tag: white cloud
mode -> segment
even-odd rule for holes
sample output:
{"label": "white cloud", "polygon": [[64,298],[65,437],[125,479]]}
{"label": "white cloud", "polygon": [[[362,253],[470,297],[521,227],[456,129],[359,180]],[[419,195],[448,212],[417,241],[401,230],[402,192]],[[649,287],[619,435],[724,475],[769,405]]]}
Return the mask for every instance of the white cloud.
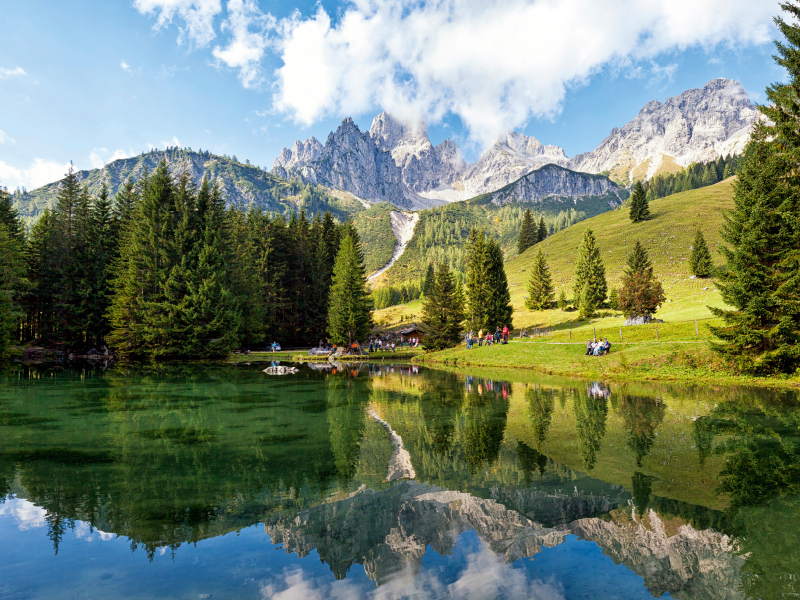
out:
{"label": "white cloud", "polygon": [[37,158],[28,167],[16,168],[0,160],[0,184],[12,190],[18,187],[24,187],[29,190],[35,189],[43,185],[57,181],[64,177],[70,165]]}
{"label": "white cloud", "polygon": [[120,66],[122,69],[130,74],[133,74],[132,68],[123,59],[120,63]]}
{"label": "white cloud", "polygon": [[276,581],[260,585],[261,598],[273,600],[352,600],[358,598],[373,600],[397,600],[411,598],[422,600],[433,600],[441,598],[462,598],[466,600],[480,600],[486,598],[528,598],[532,600],[564,600],[563,586],[557,582],[531,579],[525,569],[517,569],[492,552],[486,543],[482,542],[476,550],[465,554],[466,563],[457,574],[457,578],[451,582],[446,581],[451,572],[445,573],[437,569],[416,569],[409,565],[379,586],[348,580],[332,581],[327,577],[313,577],[298,568],[286,570]]}
{"label": "white cloud", "polygon": [[[298,12],[280,22],[260,11],[252,0],[229,0],[224,30],[231,35],[227,43],[213,48],[216,60],[238,70],[242,84],[249,88],[260,83],[262,58],[270,50],[284,62],[275,72],[274,108],[306,126],[327,116],[360,114],[382,108],[406,119],[423,117],[433,123],[449,112],[459,116],[473,139],[487,146],[505,131],[525,124],[531,118],[557,115],[568,88],[584,84],[601,69],[655,64],[658,56],[691,47],[744,46],[768,43],[774,35],[771,17],[781,11],[776,0],[560,0],[352,0],[333,17],[319,4],[313,14],[305,17]],[[208,4],[186,0],[134,0],[141,12],[158,13],[157,28],[184,14],[179,7]],[[201,14],[210,33],[197,42],[213,38],[213,8],[193,12],[186,26],[189,32]],[[674,75],[671,65],[652,75],[664,78]]]}
{"label": "white cloud", "polygon": [[213,54],[216,59],[230,67],[239,69],[239,77],[245,88],[255,87],[261,80],[261,70],[260,63],[270,42],[267,33],[275,29],[277,22],[275,18],[261,12],[254,0],[229,0],[227,7],[229,16],[222,26],[222,30],[231,32],[232,37],[227,46],[223,48],[218,46],[214,48]]}
{"label": "white cloud", "polygon": [[44,527],[46,522],[47,511],[42,508],[35,505],[27,500],[19,498],[8,498],[6,502],[0,505],[0,517],[7,515],[13,518],[19,530]]}
{"label": "white cloud", "polygon": [[20,67],[16,67],[12,69],[0,67],[0,79],[3,79],[15,76],[25,76],[28,74]]}
{"label": "white cloud", "polygon": [[132,150],[128,153],[121,149],[115,151],[109,155],[109,151],[105,148],[95,148],[90,154],[89,158],[91,166],[96,169],[102,168],[107,164],[119,159],[127,158],[134,153]]}
{"label": "white cloud", "polygon": [[15,140],[2,130],[0,130],[0,144],[10,143],[11,144],[15,143]]}
{"label": "white cloud", "polygon": [[[164,148],[165,149],[170,146],[177,147],[181,147],[181,145],[177,137],[175,136],[174,135],[171,141],[162,141],[161,144]],[[156,147],[151,146],[148,144],[152,150]]]}
{"label": "white cloud", "polygon": [[188,42],[201,46],[207,45],[215,36],[213,25],[214,18],[221,12],[221,0],[134,0],[133,5],[141,14],[158,15],[154,28],[158,30],[172,23],[173,18],[177,16],[183,21],[184,26],[179,28],[180,32],[178,40],[180,44]]}

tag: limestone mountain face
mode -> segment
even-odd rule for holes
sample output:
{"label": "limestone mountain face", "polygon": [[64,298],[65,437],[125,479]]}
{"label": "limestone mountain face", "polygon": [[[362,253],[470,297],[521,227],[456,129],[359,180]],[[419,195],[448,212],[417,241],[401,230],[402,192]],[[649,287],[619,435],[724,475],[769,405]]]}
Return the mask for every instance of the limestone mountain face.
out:
{"label": "limestone mountain face", "polygon": [[351,119],[345,119],[337,131],[331,134],[323,147],[313,138],[284,149],[274,163],[273,174],[285,178],[298,176],[307,181],[342,189],[371,202],[387,201],[401,208],[422,208],[470,198],[485,193],[494,191],[547,164],[568,165],[569,161],[561,148],[543,145],[535,138],[511,132],[484,153],[474,166],[465,162],[456,143],[449,139],[435,146],[429,140],[424,123],[403,123],[384,112],[375,118],[368,133],[361,132]]}
{"label": "limestone mountain face", "polygon": [[510,131],[506,136],[484,152],[476,163],[468,168],[459,179],[451,184],[441,186],[423,195],[427,197],[452,201],[463,200],[497,190],[546,165],[554,164],[564,167],[569,166],[569,160],[561,147],[544,145],[533,137]]}
{"label": "limestone mountain face", "polygon": [[571,168],[590,173],[609,171],[613,179],[624,182],[653,177],[659,173],[676,171],[694,162],[706,162],[722,156],[741,152],[746,144],[753,126],[760,114],[739,82],[726,79],[715,79],[700,89],[691,89],[662,103],[656,100],[645,105],[634,119],[621,128],[614,128],[608,137],[593,151],[575,156],[571,161]]}
{"label": "limestone mountain face", "polygon": [[530,172],[511,184],[500,189],[491,194],[491,200],[493,204],[500,205],[512,202],[541,202],[548,198],[558,198],[562,200],[570,200],[576,204],[581,200],[591,196],[607,196],[608,209],[618,206],[624,199],[622,190],[606,177],[575,172],[565,168],[554,165],[546,165],[540,169]]}

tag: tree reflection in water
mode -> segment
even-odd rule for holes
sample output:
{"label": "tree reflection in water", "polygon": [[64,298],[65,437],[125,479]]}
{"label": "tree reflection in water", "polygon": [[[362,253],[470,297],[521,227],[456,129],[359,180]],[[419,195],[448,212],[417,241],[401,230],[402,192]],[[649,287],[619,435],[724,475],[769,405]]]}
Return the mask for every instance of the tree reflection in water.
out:
{"label": "tree reflection in water", "polygon": [[747,390],[743,393],[733,394],[719,403],[708,416],[698,418],[694,424],[700,459],[713,453],[725,455],[727,462],[722,471],[718,492],[730,498],[728,531],[737,537],[740,554],[747,557],[742,570],[742,586],[747,598],[770,598],[800,596],[800,403],[795,393]]}

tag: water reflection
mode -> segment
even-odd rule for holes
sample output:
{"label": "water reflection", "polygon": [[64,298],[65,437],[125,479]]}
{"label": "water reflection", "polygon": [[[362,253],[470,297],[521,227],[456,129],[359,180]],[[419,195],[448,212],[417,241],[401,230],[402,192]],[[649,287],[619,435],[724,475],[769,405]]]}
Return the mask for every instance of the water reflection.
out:
{"label": "water reflection", "polygon": [[[687,389],[677,386],[587,384],[524,374],[435,372],[406,365],[366,364],[304,368],[297,376],[270,378],[255,366],[60,372],[13,371],[0,384],[0,499],[0,524],[13,521],[18,535],[46,534],[56,561],[67,539],[120,540],[153,560],[161,551],[179,557],[186,542],[196,544],[262,523],[270,541],[290,553],[288,567],[261,585],[261,593],[278,595],[309,588],[322,596],[345,589],[310,574],[305,556],[316,554],[344,586],[354,586],[353,564],[386,593],[402,589],[434,597],[472,593],[501,597],[581,597],[596,581],[555,577],[571,549],[587,543],[603,552],[588,566],[622,587],[622,567],[655,597],[668,593],[675,598],[763,598],[795,594],[800,570],[798,511],[800,472],[800,405],[795,394],[741,389]],[[0,564],[0,575],[25,586],[26,573],[11,573]]]}

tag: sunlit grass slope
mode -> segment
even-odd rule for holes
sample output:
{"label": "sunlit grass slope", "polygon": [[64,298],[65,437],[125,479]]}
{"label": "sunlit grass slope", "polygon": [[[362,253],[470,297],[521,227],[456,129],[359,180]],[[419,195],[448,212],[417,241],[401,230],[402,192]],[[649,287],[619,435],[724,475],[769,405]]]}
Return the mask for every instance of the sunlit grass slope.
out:
{"label": "sunlit grass slope", "polygon": [[[559,330],[597,328],[599,322],[606,328],[619,328],[624,320],[619,314],[605,309],[591,322],[578,320],[576,311],[562,311],[557,308],[539,312],[530,311],[523,306],[530,270],[536,251],[541,247],[548,261],[557,295],[562,288],[571,299],[575,264],[582,237],[587,227],[593,230],[602,253],[609,289],[620,285],[627,255],[637,239],[646,247],[654,264],[655,273],[662,283],[668,299],[656,316],[670,323],[688,322],[680,327],[681,340],[694,337],[694,318],[699,320],[698,328],[703,338],[703,323],[707,324],[711,316],[707,305],[723,306],[720,296],[711,279],[692,279],[688,261],[692,242],[697,228],[702,229],[716,264],[723,263],[717,251],[721,243],[720,231],[724,212],[733,206],[733,177],[715,185],[670,196],[651,202],[651,217],[643,223],[632,224],[625,208],[605,213],[578,223],[554,235],[506,263],[514,310],[514,328],[553,327]],[[421,301],[376,311],[376,320],[391,324],[418,319],[421,312]],[[652,330],[636,332],[630,327],[632,341],[641,336],[656,337]],[[673,325],[660,327],[661,334],[668,334]]]}

